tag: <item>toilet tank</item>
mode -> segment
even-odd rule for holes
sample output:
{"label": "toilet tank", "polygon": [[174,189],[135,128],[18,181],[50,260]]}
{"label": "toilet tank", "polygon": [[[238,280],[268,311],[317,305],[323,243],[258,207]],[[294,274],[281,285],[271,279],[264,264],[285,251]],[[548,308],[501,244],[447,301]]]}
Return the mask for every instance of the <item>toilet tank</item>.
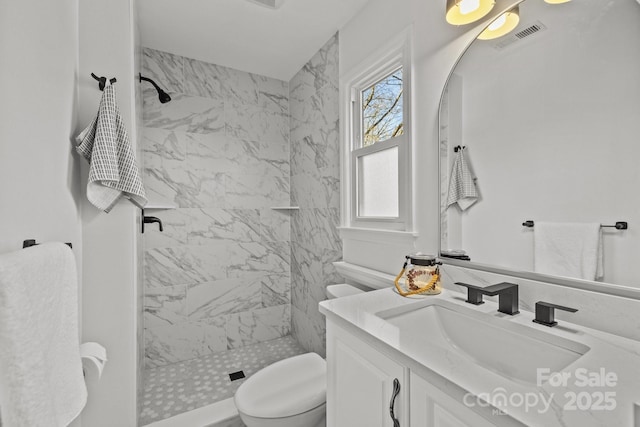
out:
{"label": "toilet tank", "polygon": [[326,294],[328,299],[333,299],[362,293],[366,292],[353,286],[348,284],[335,284],[331,285],[328,285],[326,289]]}

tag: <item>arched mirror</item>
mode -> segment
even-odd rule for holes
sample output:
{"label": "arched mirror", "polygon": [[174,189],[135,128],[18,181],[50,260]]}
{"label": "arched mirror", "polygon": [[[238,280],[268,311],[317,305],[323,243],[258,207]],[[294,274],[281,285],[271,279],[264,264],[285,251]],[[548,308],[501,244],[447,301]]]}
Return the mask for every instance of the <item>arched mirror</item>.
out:
{"label": "arched mirror", "polygon": [[[451,263],[492,271],[510,272],[525,277],[550,279],[534,273],[533,227],[522,226],[525,221],[592,222],[610,225],[626,220],[629,229],[602,228],[603,283],[640,288],[640,276],[637,267],[640,256],[640,4],[635,0],[575,0],[561,4],[549,4],[541,0],[526,0],[519,5],[520,23],[511,33],[493,40],[475,40],[457,63],[444,90],[440,112],[441,252],[458,257]],[[456,146],[467,147],[463,152],[472,174],[478,194],[477,200],[463,211],[459,204],[447,205],[452,166],[457,155]]]}

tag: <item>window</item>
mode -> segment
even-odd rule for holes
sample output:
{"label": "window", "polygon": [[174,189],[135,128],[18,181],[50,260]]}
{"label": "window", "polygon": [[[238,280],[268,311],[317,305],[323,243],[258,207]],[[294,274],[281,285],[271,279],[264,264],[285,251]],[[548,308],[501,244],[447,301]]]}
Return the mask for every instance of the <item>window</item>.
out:
{"label": "window", "polygon": [[411,227],[410,214],[411,176],[409,126],[410,67],[407,38],[403,37],[401,42],[381,56],[379,52],[368,66],[362,66],[358,75],[343,84],[343,93],[348,94],[348,113],[344,117],[348,122],[344,129],[344,176],[349,184],[342,189],[349,194],[343,200],[346,208],[344,214],[345,224],[351,227],[404,231],[409,231]]}

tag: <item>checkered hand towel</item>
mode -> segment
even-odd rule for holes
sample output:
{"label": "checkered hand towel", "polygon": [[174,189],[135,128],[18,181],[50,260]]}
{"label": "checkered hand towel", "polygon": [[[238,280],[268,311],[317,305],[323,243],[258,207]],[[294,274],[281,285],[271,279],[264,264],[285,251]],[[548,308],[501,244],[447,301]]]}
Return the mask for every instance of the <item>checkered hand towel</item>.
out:
{"label": "checkered hand towel", "polygon": [[135,204],[142,208],[147,202],[146,196],[128,134],[116,103],[115,90],[113,86],[109,84],[104,89],[97,115],[90,125],[81,132],[76,139],[77,143],[76,149],[90,164],[89,175],[87,187],[87,198],[96,207],[108,213],[122,196],[126,196]]}
{"label": "checkered hand towel", "polygon": [[453,204],[457,203],[461,210],[466,210],[478,200],[478,194],[474,177],[466,161],[463,149],[459,149],[456,155],[452,169],[450,179],[448,193],[447,207]]}

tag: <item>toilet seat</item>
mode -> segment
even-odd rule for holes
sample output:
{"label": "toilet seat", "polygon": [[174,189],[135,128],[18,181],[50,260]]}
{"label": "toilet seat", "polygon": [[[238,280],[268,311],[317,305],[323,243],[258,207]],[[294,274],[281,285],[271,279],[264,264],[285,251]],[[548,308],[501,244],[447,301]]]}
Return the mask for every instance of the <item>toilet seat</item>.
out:
{"label": "toilet seat", "polygon": [[255,418],[276,418],[289,417],[307,412],[322,405],[326,402],[326,362],[317,353],[308,353],[279,361],[259,371],[245,381],[238,389],[235,395],[235,403],[239,412]]}

